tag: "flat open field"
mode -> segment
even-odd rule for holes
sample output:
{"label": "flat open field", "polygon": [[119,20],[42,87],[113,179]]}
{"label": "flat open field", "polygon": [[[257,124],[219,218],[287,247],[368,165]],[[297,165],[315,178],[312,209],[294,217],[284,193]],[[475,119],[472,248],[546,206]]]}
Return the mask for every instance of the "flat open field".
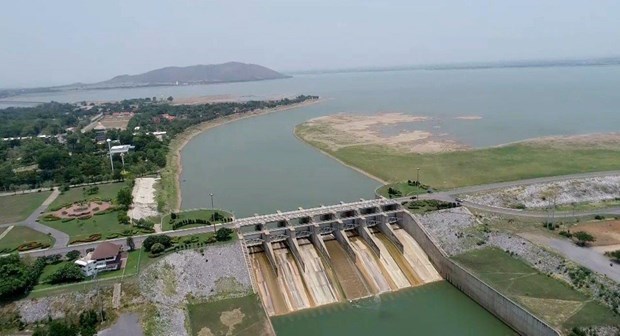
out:
{"label": "flat open field", "polygon": [[[416,137],[412,134],[405,132],[395,136],[382,136],[371,128],[384,123],[374,119],[368,122],[368,116],[361,116],[353,128],[333,118],[311,120],[296,127],[295,134],[304,141],[349,165],[389,183],[416,180],[416,168],[420,168],[420,182],[438,189],[446,189],[464,186],[566,174],[620,169],[620,135],[612,134],[534,139],[517,143],[482,149],[468,149],[462,146],[455,146],[452,142],[435,138],[427,134]],[[351,123],[356,117],[348,116],[347,122]]]}
{"label": "flat open field", "polygon": [[616,325],[620,322],[614,314],[605,307],[590,300],[584,295],[575,290],[565,283],[542,274],[522,261],[512,257],[504,251],[493,248],[484,248],[486,249],[475,250],[453,257],[454,260],[469,269],[484,281],[493,287],[524,306],[533,313],[557,327],[567,330],[577,326],[584,327],[595,325]]}
{"label": "flat open field", "polygon": [[620,168],[620,150],[602,149],[569,149],[559,150],[522,144],[484,149],[428,154],[402,153],[386,147],[374,146],[355,146],[340,149],[331,154],[346,163],[389,182],[395,182],[415,179],[416,168],[420,168],[420,181],[435,188],[444,189],[466,186],[539,177],[598,171],[615,170]]}
{"label": "flat open field", "polygon": [[11,251],[17,248],[19,245],[30,242],[36,242],[47,243],[53,245],[54,241],[53,238],[45,234],[23,226],[15,226],[12,230],[8,232],[4,238],[0,239],[0,251],[6,250]]}
{"label": "flat open field", "polygon": [[106,128],[111,129],[113,128],[118,129],[124,130],[126,129],[129,122],[133,116],[134,115],[124,115],[120,116],[106,115],[100,121]]}
{"label": "flat open field", "polygon": [[253,336],[254,335],[272,335],[268,320],[264,312],[257,295],[253,294],[245,297],[188,305],[188,312],[191,330],[191,335],[196,336],[225,335]]}
{"label": "flat open field", "polygon": [[133,226],[121,224],[118,221],[118,211],[111,212],[99,215],[95,215],[88,219],[82,220],[77,218],[67,222],[64,222],[60,220],[52,221],[47,221],[40,218],[40,222],[45,225],[51,227],[69,234],[71,241],[78,239],[85,239],[94,234],[102,234],[102,239],[106,239],[106,236],[111,234],[124,232],[124,230],[133,229]]}
{"label": "flat open field", "polygon": [[100,199],[104,200],[107,199],[115,201],[118,192],[122,187],[129,186],[124,182],[117,183],[113,183],[96,185],[99,189],[99,192],[93,195],[86,195],[85,190],[95,186],[76,187],[64,192],[50,205],[49,209],[53,209],[64,205],[74,203],[79,201],[96,199]]}
{"label": "flat open field", "polygon": [[44,192],[40,192],[9,196],[4,196],[0,197],[0,224],[13,223],[23,221],[47,199],[52,192],[46,191]]}
{"label": "flat open field", "polygon": [[581,223],[570,228],[571,232],[584,231],[589,233],[594,236],[596,240],[591,244],[594,246],[598,246],[615,245],[620,244],[620,220],[611,220],[609,221],[599,221],[593,222]]}

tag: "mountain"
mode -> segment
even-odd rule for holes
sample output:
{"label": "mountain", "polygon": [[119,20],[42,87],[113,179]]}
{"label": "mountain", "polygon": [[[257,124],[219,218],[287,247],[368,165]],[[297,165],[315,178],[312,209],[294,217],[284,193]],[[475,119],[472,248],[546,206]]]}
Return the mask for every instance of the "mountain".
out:
{"label": "mountain", "polygon": [[167,67],[150,71],[145,73],[134,75],[123,75],[117,76],[109,80],[95,84],[94,85],[99,86],[156,85],[179,84],[193,84],[216,83],[250,81],[264,80],[286,78],[290,77],[260,65],[235,62],[228,62],[228,63],[209,65],[198,65],[183,67]]}

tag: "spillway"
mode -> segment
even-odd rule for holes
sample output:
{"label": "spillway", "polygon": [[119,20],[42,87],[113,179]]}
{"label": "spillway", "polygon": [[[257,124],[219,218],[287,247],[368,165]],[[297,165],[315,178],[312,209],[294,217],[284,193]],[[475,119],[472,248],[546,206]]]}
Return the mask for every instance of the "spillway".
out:
{"label": "spillway", "polygon": [[403,254],[405,258],[413,268],[423,284],[425,283],[442,280],[440,275],[431,263],[426,254],[413,237],[412,237],[402,229],[398,229],[394,231],[396,236],[403,244],[404,250]]}
{"label": "spillway", "polygon": [[259,293],[263,300],[266,310],[269,315],[279,315],[287,313],[291,311],[291,307],[288,306],[285,300],[282,292],[279,288],[277,277],[269,263],[266,256],[262,251],[257,253],[251,253],[250,258]]}
{"label": "spillway", "polygon": [[385,277],[379,259],[363,241],[360,237],[354,236],[350,237],[351,245],[357,256],[356,264],[369,285],[371,286],[373,294],[381,293],[390,291],[391,289],[389,282]]}
{"label": "spillway", "polygon": [[355,264],[346,254],[346,253],[335,239],[325,241],[326,248],[331,258],[331,263],[337,279],[345,295],[346,299],[351,300],[357,299],[368,296],[371,294],[369,287],[366,283]]}
{"label": "spillway", "polygon": [[307,308],[314,306],[314,302],[312,302],[306,290],[300,270],[291,253],[285,248],[281,248],[274,250],[274,253],[277,265],[279,271],[278,282],[284,293],[284,297],[288,306],[292,308],[291,310],[297,310]]}
{"label": "spillway", "polygon": [[305,270],[302,274],[311,297],[316,305],[322,305],[336,302],[339,300],[339,296],[335,288],[330,281],[326,268],[323,263],[316,250],[312,244],[307,244],[299,246],[299,252],[305,264]]}
{"label": "spillway", "polygon": [[[383,233],[379,232],[371,234],[375,243],[379,247],[380,253],[380,263],[385,274],[393,290],[409,287],[416,282],[411,282],[405,274],[408,270],[406,263],[399,255],[400,253],[396,251],[392,244]],[[412,280],[413,276],[411,276]]]}

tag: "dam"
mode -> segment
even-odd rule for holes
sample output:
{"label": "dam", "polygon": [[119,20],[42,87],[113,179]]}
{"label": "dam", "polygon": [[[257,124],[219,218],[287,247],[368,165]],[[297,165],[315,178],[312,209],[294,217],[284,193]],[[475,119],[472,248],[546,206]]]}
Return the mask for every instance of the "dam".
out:
{"label": "dam", "polygon": [[254,283],[269,315],[275,316],[309,308],[354,300],[442,280],[425,253],[419,245],[400,225],[406,212],[398,202],[385,199],[377,199],[292,211],[240,219],[235,222],[247,253]]}

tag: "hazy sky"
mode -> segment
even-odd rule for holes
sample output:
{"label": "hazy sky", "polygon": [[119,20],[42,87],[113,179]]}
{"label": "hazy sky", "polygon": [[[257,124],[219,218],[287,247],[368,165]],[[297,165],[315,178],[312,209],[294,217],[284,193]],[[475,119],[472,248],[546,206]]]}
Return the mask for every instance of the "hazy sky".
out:
{"label": "hazy sky", "polygon": [[0,12],[0,87],[16,87],[102,81],[119,74],[134,74],[165,66],[220,63],[233,60],[261,64],[280,71],[460,62],[603,56],[620,56],[620,0],[548,0],[356,1],[324,0],[301,1],[291,0],[276,1],[122,0],[76,1],[56,0],[10,0],[3,2]]}

